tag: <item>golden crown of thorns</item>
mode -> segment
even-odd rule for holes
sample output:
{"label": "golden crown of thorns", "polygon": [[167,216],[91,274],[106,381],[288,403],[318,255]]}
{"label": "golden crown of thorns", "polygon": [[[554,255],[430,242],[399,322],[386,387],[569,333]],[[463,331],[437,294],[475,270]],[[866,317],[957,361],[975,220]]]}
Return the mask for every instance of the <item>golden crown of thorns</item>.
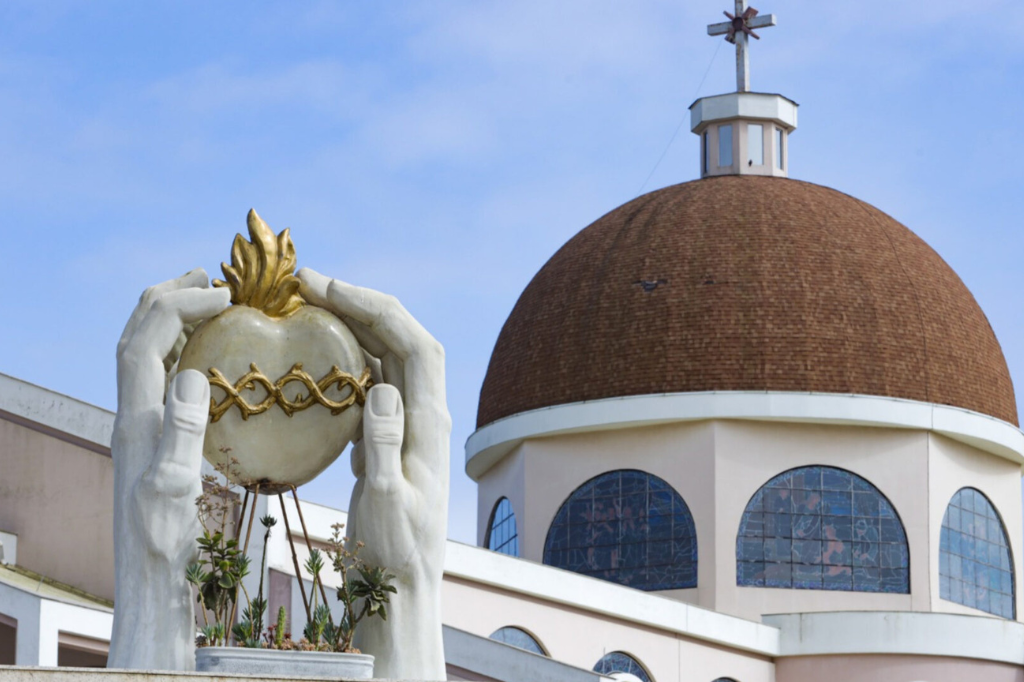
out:
{"label": "golden crown of thorns", "polygon": [[[363,405],[372,382],[369,367],[364,370],[359,378],[342,370],[337,366],[333,366],[330,372],[318,381],[302,369],[302,363],[295,363],[286,375],[273,382],[252,362],[249,371],[233,384],[216,368],[210,368],[209,384],[222,389],[228,395],[221,401],[211,398],[210,414],[212,422],[217,422],[233,405],[237,406],[243,420],[247,420],[249,416],[264,413],[276,403],[290,417],[296,412],[304,410],[317,403],[331,410],[332,415],[338,415],[353,404]],[[255,390],[256,383],[266,388],[267,396],[255,405],[249,404],[241,394],[243,390]],[[294,382],[300,382],[307,388],[307,395],[297,394],[294,400],[289,400],[284,393],[285,386]],[[334,384],[340,392],[347,386],[352,390],[346,397],[336,402],[323,393]]]}

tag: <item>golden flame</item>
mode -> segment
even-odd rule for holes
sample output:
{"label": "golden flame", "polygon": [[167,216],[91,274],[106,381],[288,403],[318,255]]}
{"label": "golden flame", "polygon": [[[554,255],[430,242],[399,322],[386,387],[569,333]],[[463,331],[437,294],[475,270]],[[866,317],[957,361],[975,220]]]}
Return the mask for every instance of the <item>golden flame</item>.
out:
{"label": "golden flame", "polygon": [[295,248],[287,228],[277,236],[252,208],[247,217],[248,230],[251,242],[244,239],[241,234],[236,234],[232,249],[231,265],[222,262],[222,269],[226,280],[213,280],[214,287],[230,287],[232,304],[254,307],[270,317],[279,318],[290,316],[306,303],[299,293],[300,282],[294,274],[296,262]]}

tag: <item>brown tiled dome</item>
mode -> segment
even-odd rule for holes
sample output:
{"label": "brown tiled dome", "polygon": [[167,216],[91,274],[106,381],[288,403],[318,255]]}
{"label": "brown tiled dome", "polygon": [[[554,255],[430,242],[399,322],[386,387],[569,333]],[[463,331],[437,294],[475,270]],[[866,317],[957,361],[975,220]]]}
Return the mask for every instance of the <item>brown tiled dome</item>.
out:
{"label": "brown tiled dome", "polygon": [[479,401],[478,426],[527,410],[580,401],[641,394],[735,390],[808,391],[897,397],[966,408],[1018,424],[1013,387],[1001,349],[985,316],[968,289],[942,258],[907,228],[872,206],[829,188],[783,178],[728,176],[690,182],[649,193],[613,210],[576,235],[554,255],[527,286],[502,329],[491,358]]}

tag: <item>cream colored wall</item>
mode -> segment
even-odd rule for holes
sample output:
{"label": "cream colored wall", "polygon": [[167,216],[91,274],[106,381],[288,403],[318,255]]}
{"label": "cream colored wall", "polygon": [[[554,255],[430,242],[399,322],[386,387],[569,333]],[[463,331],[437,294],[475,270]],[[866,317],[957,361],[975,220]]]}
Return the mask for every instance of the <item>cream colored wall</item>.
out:
{"label": "cream colored wall", "polygon": [[478,482],[478,502],[477,545],[483,547],[487,546],[489,527],[493,511],[498,501],[503,497],[508,497],[515,514],[520,547],[522,547],[523,535],[520,520],[524,518],[526,506],[526,492],[524,484],[524,458],[521,448],[516,448],[489,470],[486,476]]}
{"label": "cream colored wall", "polygon": [[106,599],[113,599],[113,467],[111,458],[0,417],[0,528],[18,535],[18,565]]}
{"label": "cream colored wall", "polygon": [[[759,621],[761,614],[841,610],[927,610],[929,606],[927,585],[929,581],[927,555],[928,500],[927,477],[927,434],[922,432],[858,427],[757,422],[723,421],[715,423],[716,479],[717,483],[719,551],[715,558],[720,580],[713,609]],[[790,469],[809,465],[826,465],[845,469],[868,480],[889,499],[904,525],[909,544],[911,595],[745,587],[736,586],[735,540],[744,508],[756,491],[775,475]]]}
{"label": "cream colored wall", "polygon": [[930,437],[930,462],[929,477],[930,497],[929,510],[930,524],[928,539],[931,550],[929,554],[931,576],[935,576],[930,595],[930,608],[935,611],[980,615],[985,612],[941,599],[939,592],[938,578],[941,525],[947,507],[954,494],[963,487],[973,487],[984,493],[1002,518],[1012,552],[1017,620],[1022,620],[1021,578],[1022,546],[1024,539],[1024,525],[1022,521],[1021,468],[1008,460],[998,458],[942,436],[933,434]]}
{"label": "cream colored wall", "polygon": [[[1006,522],[1019,583],[1022,546],[1020,471],[1015,464],[946,438],[923,431],[846,426],[721,420],[630,429],[601,431],[528,440],[481,477],[479,515],[482,542],[493,505],[504,494],[515,507],[522,557],[541,563],[547,530],[559,507],[577,487],[598,474],[617,469],[636,468],[666,479],[683,497],[694,516],[698,543],[698,588],[669,591],[664,595],[721,612],[758,621],[763,614],[846,610],[979,612],[938,599],[938,536],[945,507],[955,490],[969,484],[988,494]],[[745,587],[736,586],[735,543],[741,517],[749,499],[770,479],[786,470],[807,465],[829,465],[851,471],[872,483],[890,500],[906,531],[910,553],[911,595]]]}
{"label": "cream colored wall", "polygon": [[720,677],[729,677],[742,682],[771,682],[775,680],[774,665],[770,659],[738,652],[671,633],[602,616],[449,576],[443,583],[444,623],[481,636],[488,636],[501,627],[516,626],[532,634],[554,659],[590,670],[604,654],[616,651],[626,652],[642,663],[656,682],[710,682]]}
{"label": "cream colored wall", "polygon": [[[776,164],[777,154],[775,143],[775,130],[779,127],[769,121],[763,120],[731,119],[714,122],[701,132],[702,142],[704,132],[707,132],[707,145],[711,149],[710,162],[706,174],[704,170],[704,156],[701,157],[701,169],[702,177],[709,177],[735,174],[785,177],[787,173],[788,160],[784,158],[784,169],[779,169]],[[763,164],[751,166],[747,165],[749,144],[748,123],[760,124],[763,128],[763,147],[764,151]],[[718,128],[722,125],[731,125],[733,130],[733,154],[730,164],[718,166]],[[701,152],[706,153],[702,143]]]}
{"label": "cream colored wall", "polygon": [[877,681],[896,682],[1024,682],[1024,668],[1011,664],[960,658],[902,655],[831,655],[778,658],[776,676],[777,682],[873,682]]}
{"label": "cream colored wall", "polygon": [[[519,522],[521,556],[541,563],[548,528],[561,505],[579,486],[594,476],[616,469],[640,469],[666,480],[679,492],[693,513],[697,535],[698,557],[713,554],[714,540],[714,513],[696,514],[695,506],[705,510],[714,510],[714,488],[707,483],[714,480],[712,431],[710,423],[653,427],[644,429],[595,432],[526,442],[519,448],[524,460],[524,478],[527,503]],[[713,563],[698,562],[698,589],[672,591],[673,595],[687,602],[702,604],[713,597],[716,578]]]}

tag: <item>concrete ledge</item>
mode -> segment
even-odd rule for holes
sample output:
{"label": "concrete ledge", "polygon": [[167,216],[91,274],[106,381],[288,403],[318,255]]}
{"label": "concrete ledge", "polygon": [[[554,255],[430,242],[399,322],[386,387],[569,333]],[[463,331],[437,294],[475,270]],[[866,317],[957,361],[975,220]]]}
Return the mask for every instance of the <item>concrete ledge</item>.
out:
{"label": "concrete ledge", "polygon": [[721,419],[847,425],[932,431],[1024,466],[1024,433],[1013,425],[990,416],[959,408],[905,399],[849,394],[784,392],[724,391],[720,392],[677,393],[631,396],[566,404],[524,412],[495,421],[475,431],[466,442],[466,473],[476,480],[506,454],[527,439],[608,429],[634,428],[651,425]]}
{"label": "concrete ledge", "polygon": [[768,657],[776,655],[779,649],[779,632],[775,627],[704,609],[675,600],[560,569],[455,542],[449,540],[446,547],[445,574],[509,591],[656,629]]}
{"label": "concrete ledge", "polygon": [[[0,666],[0,678],[6,682],[214,682],[220,680],[247,680],[262,681],[323,679],[333,682],[347,682],[339,678],[281,677],[257,677],[229,674],[210,675],[191,672],[145,671],[137,670],[117,670],[97,668],[59,668]],[[409,680],[389,682],[415,682]],[[422,681],[426,682],[444,682],[442,681]],[[387,682],[382,679],[375,682]]]}
{"label": "concrete ledge", "polygon": [[113,427],[114,413],[68,396],[63,395],[7,375],[0,373],[0,418],[26,426],[99,453],[109,455]]}
{"label": "concrete ledge", "polygon": [[447,665],[499,682],[606,682],[610,679],[598,673],[580,668],[497,641],[444,625],[443,630],[445,657]]}
{"label": "concrete ledge", "polygon": [[872,654],[916,655],[967,658],[1019,665],[1024,664],[1024,624],[996,618],[939,613],[887,612],[825,612],[764,616],[763,622],[781,630],[779,657],[823,655]]}

